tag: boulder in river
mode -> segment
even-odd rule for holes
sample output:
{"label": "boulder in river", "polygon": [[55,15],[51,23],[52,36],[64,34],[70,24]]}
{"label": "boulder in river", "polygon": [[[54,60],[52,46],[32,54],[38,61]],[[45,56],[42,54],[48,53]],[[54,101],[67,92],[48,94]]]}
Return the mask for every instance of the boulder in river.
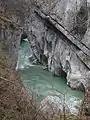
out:
{"label": "boulder in river", "polygon": [[62,99],[61,99],[57,96],[48,96],[41,102],[40,109],[45,113],[43,114],[47,114],[48,112],[49,116],[55,115],[59,115],[65,113],[70,113],[70,111],[67,105],[65,105],[67,104],[63,102]]}

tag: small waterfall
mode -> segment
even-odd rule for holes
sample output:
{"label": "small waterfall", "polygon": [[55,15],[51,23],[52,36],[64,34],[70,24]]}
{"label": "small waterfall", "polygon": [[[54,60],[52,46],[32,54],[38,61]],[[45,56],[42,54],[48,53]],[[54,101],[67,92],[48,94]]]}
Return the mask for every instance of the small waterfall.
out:
{"label": "small waterfall", "polygon": [[17,65],[16,70],[18,69],[22,69],[27,68],[30,66],[32,66],[32,64],[29,59],[30,58],[32,57],[32,51],[30,47],[30,45],[28,39],[24,39],[23,42],[22,41],[19,49],[19,53]]}

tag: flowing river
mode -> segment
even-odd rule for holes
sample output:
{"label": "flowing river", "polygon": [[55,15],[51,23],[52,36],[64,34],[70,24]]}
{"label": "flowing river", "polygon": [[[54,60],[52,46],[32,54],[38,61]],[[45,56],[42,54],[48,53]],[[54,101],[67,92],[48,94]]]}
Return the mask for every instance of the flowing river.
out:
{"label": "flowing river", "polygon": [[78,111],[76,110],[76,106],[79,105],[83,98],[83,92],[79,91],[73,90],[67,86],[66,79],[58,77],[54,77],[51,72],[44,70],[43,70],[41,66],[37,65],[32,65],[29,60],[29,56],[31,56],[32,52],[29,46],[28,41],[24,41],[24,43],[23,41],[20,47],[19,56],[18,65],[17,67],[20,71],[24,85],[29,89],[31,90],[31,89],[35,92],[36,92],[38,96],[37,98],[39,103],[48,96],[52,96],[56,95],[60,93],[65,94],[66,103],[70,106],[70,109],[74,112]]}

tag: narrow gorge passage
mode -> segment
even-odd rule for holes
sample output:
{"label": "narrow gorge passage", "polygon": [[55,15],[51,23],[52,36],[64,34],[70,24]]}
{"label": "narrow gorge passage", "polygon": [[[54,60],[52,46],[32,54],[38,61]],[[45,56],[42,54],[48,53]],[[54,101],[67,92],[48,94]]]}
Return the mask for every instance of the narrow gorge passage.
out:
{"label": "narrow gorge passage", "polygon": [[18,69],[19,69],[21,74],[24,85],[30,90],[34,91],[38,96],[37,97],[39,103],[44,99],[47,97],[48,97],[53,96],[60,95],[63,101],[63,94],[65,94],[66,103],[69,107],[71,110],[71,112],[76,113],[77,111],[76,106],[80,105],[80,103],[83,98],[83,92],[79,91],[73,90],[67,86],[67,82],[65,78],[57,77],[53,76],[52,73],[42,69],[42,66],[38,65],[34,65],[29,61],[29,57],[32,56],[32,52],[29,46],[28,41],[23,41],[21,44],[19,52]]}
{"label": "narrow gorge passage", "polygon": [[15,0],[0,0],[0,120],[90,120],[90,0]]}

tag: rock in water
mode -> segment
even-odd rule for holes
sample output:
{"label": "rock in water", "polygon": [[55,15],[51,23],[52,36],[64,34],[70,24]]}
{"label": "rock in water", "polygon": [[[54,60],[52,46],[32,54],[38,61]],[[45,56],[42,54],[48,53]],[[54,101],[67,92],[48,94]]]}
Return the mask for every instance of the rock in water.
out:
{"label": "rock in water", "polygon": [[65,103],[64,104],[61,97],[61,99],[57,96],[47,96],[41,103],[40,108],[46,115],[48,112],[49,116],[51,116],[55,114],[57,115],[62,114],[65,112],[65,113],[69,113],[70,111],[68,107]]}

